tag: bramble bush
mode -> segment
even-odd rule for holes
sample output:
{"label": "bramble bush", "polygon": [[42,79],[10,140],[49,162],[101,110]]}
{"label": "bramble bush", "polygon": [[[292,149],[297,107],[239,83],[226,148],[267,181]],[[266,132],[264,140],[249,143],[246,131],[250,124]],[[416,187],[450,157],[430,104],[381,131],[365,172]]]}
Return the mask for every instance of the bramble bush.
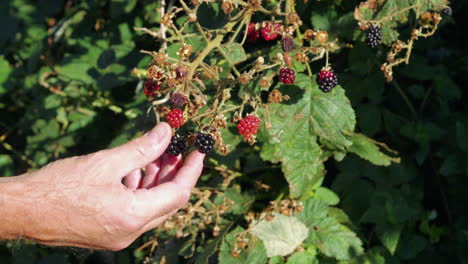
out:
{"label": "bramble bush", "polygon": [[461,40],[463,29],[453,20],[468,4],[441,0],[294,1],[229,0],[217,1],[194,0],[136,1],[40,1],[12,0],[0,3],[0,20],[6,29],[0,38],[0,96],[1,131],[0,170],[2,176],[10,176],[36,169],[54,160],[119,145],[143,133],[158,122],[167,121],[175,134],[167,151],[174,156],[195,149],[208,154],[204,172],[188,205],[157,229],[144,235],[129,248],[118,253],[82,251],[78,254],[62,249],[45,248],[31,243],[7,242],[0,252],[0,261],[7,263],[272,263],[467,263],[467,217],[465,209],[468,142],[465,136],[468,124],[461,86],[468,64],[466,49]]}

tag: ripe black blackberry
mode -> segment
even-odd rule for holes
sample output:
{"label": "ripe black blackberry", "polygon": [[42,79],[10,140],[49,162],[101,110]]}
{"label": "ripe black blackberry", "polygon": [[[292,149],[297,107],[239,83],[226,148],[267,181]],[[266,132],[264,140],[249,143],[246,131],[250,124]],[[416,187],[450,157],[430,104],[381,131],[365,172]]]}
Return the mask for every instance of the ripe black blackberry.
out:
{"label": "ripe black blackberry", "polygon": [[446,16],[452,16],[453,13],[452,8],[447,6],[447,7],[442,10],[442,13]]}
{"label": "ripe black blackberry", "polygon": [[293,38],[289,36],[287,36],[282,38],[281,43],[282,47],[285,52],[288,52],[294,49],[294,45],[295,46]]}
{"label": "ripe black blackberry", "polygon": [[376,48],[381,42],[383,33],[382,35],[382,32],[381,27],[377,25],[372,25],[367,29],[366,34],[366,41],[370,48]]}
{"label": "ripe black blackberry", "polygon": [[336,74],[335,74],[333,70],[321,70],[319,74],[317,76],[317,82],[319,86],[319,89],[326,93],[330,92],[337,84],[338,86],[338,78]]}
{"label": "ripe black blackberry", "polygon": [[213,139],[212,135],[203,133],[204,132],[198,132],[196,135],[195,140],[195,144],[194,144],[198,151],[204,154],[208,153],[212,150],[215,143],[214,139]]}
{"label": "ripe black blackberry", "polygon": [[177,156],[187,150],[187,147],[185,139],[177,134],[173,135],[170,142],[165,152],[173,156]]}

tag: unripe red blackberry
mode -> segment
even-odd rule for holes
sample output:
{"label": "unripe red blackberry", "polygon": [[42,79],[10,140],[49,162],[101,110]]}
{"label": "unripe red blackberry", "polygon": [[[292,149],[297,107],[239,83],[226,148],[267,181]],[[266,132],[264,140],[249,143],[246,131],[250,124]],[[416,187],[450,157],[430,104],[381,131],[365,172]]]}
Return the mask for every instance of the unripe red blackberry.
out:
{"label": "unripe red blackberry", "polygon": [[145,82],[144,87],[144,92],[147,97],[153,96],[155,92],[159,90],[160,86],[160,83],[157,81],[153,79],[149,79]]}
{"label": "unripe red blackberry", "polygon": [[184,153],[187,149],[186,141],[185,138],[182,137],[177,134],[173,136],[172,137],[170,143],[167,148],[165,152],[173,156],[177,156],[182,153]]}
{"label": "unripe red blackberry", "polygon": [[212,135],[203,133],[204,132],[198,132],[196,135],[195,140],[195,144],[194,144],[198,151],[204,154],[208,153],[212,150],[215,143],[214,139],[213,139]]}
{"label": "unripe red blackberry", "polygon": [[336,74],[335,74],[333,70],[321,70],[319,74],[317,76],[317,82],[319,86],[319,89],[326,93],[330,92],[338,83],[338,79]]}
{"label": "unripe red blackberry", "polygon": [[293,70],[289,68],[284,68],[280,69],[279,77],[279,81],[284,83],[287,84],[291,84],[295,82],[295,74],[294,70]]}
{"label": "unripe red blackberry", "polygon": [[172,128],[177,128],[181,127],[184,123],[184,120],[183,111],[177,108],[175,108],[171,110],[166,117],[167,120],[169,124]]}
{"label": "unripe red blackberry", "polygon": [[276,23],[273,24],[269,22],[267,22],[266,21],[264,29],[263,27],[260,32],[264,40],[268,41],[275,40],[278,36],[278,34],[281,28],[280,24]]}
{"label": "unripe red blackberry", "polygon": [[243,119],[238,122],[237,126],[239,134],[243,135],[245,138],[249,138],[253,135],[256,135],[258,131],[260,124],[261,120],[255,116],[251,115],[249,115]]}
{"label": "unripe red blackberry", "polygon": [[260,34],[260,33],[256,28],[256,23],[250,23],[248,27],[247,38],[248,41],[250,42],[254,42],[259,38]]}
{"label": "unripe red blackberry", "polygon": [[376,25],[372,25],[367,29],[366,34],[366,41],[370,48],[376,48],[381,42],[383,34],[381,30],[380,26]]}
{"label": "unripe red blackberry", "polygon": [[295,46],[293,38],[289,36],[285,36],[287,37],[283,37],[281,41],[282,47],[285,52],[288,52],[294,49],[294,45]]}
{"label": "unripe red blackberry", "polygon": [[173,93],[170,99],[170,104],[175,107],[179,108],[183,106],[187,103],[187,99],[184,94],[178,93]]}

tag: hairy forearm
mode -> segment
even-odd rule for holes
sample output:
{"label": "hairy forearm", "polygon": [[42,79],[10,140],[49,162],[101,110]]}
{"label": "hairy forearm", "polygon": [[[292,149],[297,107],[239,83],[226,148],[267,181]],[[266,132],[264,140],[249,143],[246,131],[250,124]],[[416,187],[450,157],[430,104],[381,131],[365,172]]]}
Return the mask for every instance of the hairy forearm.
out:
{"label": "hairy forearm", "polygon": [[30,208],[34,206],[25,192],[26,187],[25,182],[26,175],[4,178],[0,178],[0,215],[2,220],[0,222],[0,239],[16,239],[30,236],[27,226],[30,225],[30,215],[35,208]]}

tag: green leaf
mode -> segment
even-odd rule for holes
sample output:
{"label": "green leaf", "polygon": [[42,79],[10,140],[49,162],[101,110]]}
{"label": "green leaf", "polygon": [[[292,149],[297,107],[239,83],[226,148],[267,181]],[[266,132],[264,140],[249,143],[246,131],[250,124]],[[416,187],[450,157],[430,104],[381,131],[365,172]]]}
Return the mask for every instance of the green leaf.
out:
{"label": "green leaf", "polygon": [[380,151],[378,146],[374,143],[375,142],[364,135],[358,133],[354,133],[352,137],[353,143],[348,149],[348,151],[354,153],[360,157],[364,159],[369,161],[375,165],[382,166],[389,166],[393,162],[400,162],[399,158],[394,158],[389,156],[385,154]]}
{"label": "green leaf", "polygon": [[344,149],[352,144],[351,138],[350,138],[354,130],[356,121],[354,112],[348,99],[345,95],[344,90],[339,86],[335,87],[331,93],[325,94],[318,90],[316,82],[312,82],[313,86],[311,97],[310,114],[311,127],[314,132],[320,137],[322,141],[326,141],[328,145],[340,149]]}
{"label": "green leaf", "polygon": [[230,64],[233,65],[237,64],[237,63],[245,61],[247,58],[244,48],[239,43],[233,42],[234,43],[229,43],[225,44],[220,47],[221,49],[227,57]]}
{"label": "green leaf", "polygon": [[0,58],[0,95],[6,92],[7,92],[6,86],[5,88],[4,85],[10,76],[9,76],[12,71],[12,69],[9,64],[7,60],[5,59],[3,55],[1,55]]}
{"label": "green leaf", "polygon": [[0,177],[11,176],[15,175],[14,174],[14,164],[13,160],[10,156],[5,154],[1,154],[0,157]]}
{"label": "green leaf", "polygon": [[313,248],[300,252],[297,252],[291,255],[288,259],[287,264],[318,264],[319,262],[317,258],[316,257],[317,251]]}
{"label": "green leaf", "polygon": [[267,263],[267,257],[265,253],[265,249],[263,245],[260,240],[253,241],[251,240],[247,249],[241,251],[238,257],[234,257],[230,254],[234,249],[235,242],[237,234],[244,231],[244,229],[238,226],[226,236],[221,245],[219,256],[219,263],[228,264],[252,264],[250,263],[262,264]]}
{"label": "green leaf", "polygon": [[398,245],[400,238],[400,237],[402,230],[402,226],[400,225],[379,225],[377,228],[377,235],[380,240],[382,243],[389,251],[392,255],[394,254]]}
{"label": "green leaf", "polygon": [[302,74],[298,74],[294,85],[281,85],[280,90],[291,97],[291,103],[270,105],[269,112],[271,118],[272,128],[262,132],[265,144],[261,152],[262,158],[274,162],[283,162],[282,169],[290,186],[291,196],[296,197],[304,195],[322,183],[324,171],[322,151],[318,144],[316,135],[320,136],[321,141],[331,147],[343,149],[353,143],[348,139],[354,130],[355,120],[354,112],[351,107],[349,101],[344,94],[344,90],[340,87],[336,87],[332,93],[325,94],[318,89],[316,82]]}
{"label": "green leaf", "polygon": [[319,187],[316,191],[316,197],[320,199],[328,205],[337,205],[340,201],[339,197],[332,191],[330,189],[323,187]]}
{"label": "green leaf", "polygon": [[250,209],[251,205],[255,199],[255,197],[246,193],[241,192],[240,188],[233,187],[228,189],[227,189],[224,194],[226,198],[230,199],[234,204],[233,205],[231,209],[230,207],[230,212],[234,213],[235,214],[243,214],[247,212]]}
{"label": "green leaf", "polygon": [[279,256],[285,256],[291,254],[307,237],[309,231],[307,227],[294,216],[285,216],[281,214],[275,214],[273,220],[269,221],[267,220],[263,220],[253,226],[250,232],[254,235],[262,240],[265,246],[268,257]]}
{"label": "green leaf", "polygon": [[311,113],[311,91],[310,86],[311,80],[306,76],[302,74],[298,74],[294,86],[282,86],[283,92],[291,97],[291,101],[298,101],[291,104],[280,104],[270,105],[269,112],[271,119],[272,127],[267,130],[262,129],[262,134],[264,145],[261,151],[262,158],[273,162],[282,162],[282,169],[289,184],[291,196],[298,197],[307,194],[316,186],[320,185],[323,179],[324,169],[321,156],[323,152],[317,143],[317,139],[311,129],[309,120]]}
{"label": "green leaf", "polygon": [[422,236],[415,234],[406,234],[408,235],[403,235],[399,244],[397,248],[397,255],[403,259],[404,260],[412,259],[413,258],[423,251],[427,244],[427,240]]}
{"label": "green leaf", "polygon": [[335,258],[341,260],[349,259],[355,256],[359,255],[363,252],[362,243],[355,233],[350,230],[346,226],[341,224],[334,218],[327,217],[327,218],[312,223],[312,228],[309,233],[309,237],[307,238],[306,242],[315,246],[326,256]]}
{"label": "green leaf", "polygon": [[315,223],[327,217],[327,213],[328,207],[324,202],[324,201],[315,197],[314,197],[307,200],[303,201],[303,210],[295,215],[298,219],[306,225],[310,227]]}

